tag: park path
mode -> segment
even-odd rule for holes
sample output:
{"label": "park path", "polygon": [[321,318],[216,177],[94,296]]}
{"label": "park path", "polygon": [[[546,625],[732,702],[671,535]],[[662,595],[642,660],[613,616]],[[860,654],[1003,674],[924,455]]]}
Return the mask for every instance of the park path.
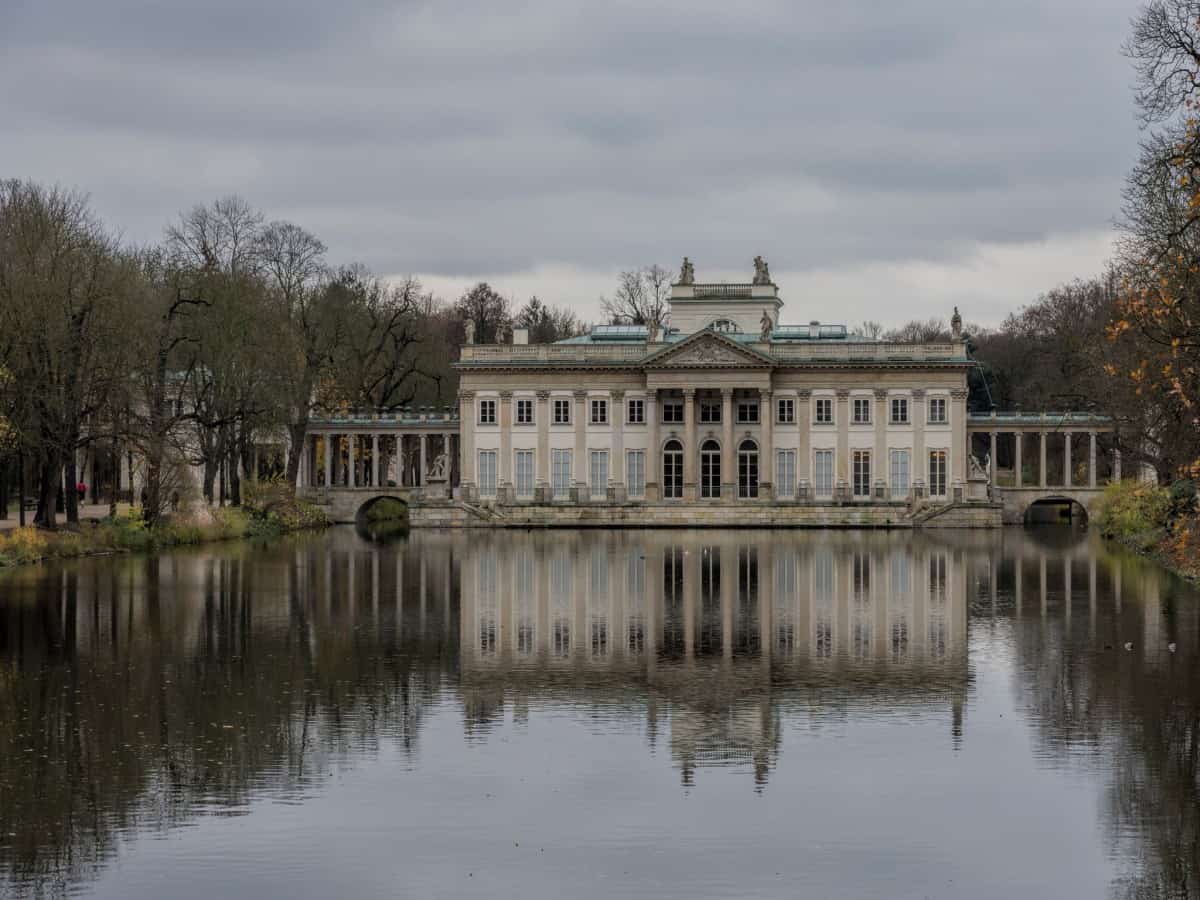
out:
{"label": "park path", "polygon": [[[106,517],[109,511],[109,504],[84,504],[79,507],[80,520],[93,519],[100,519]],[[0,518],[0,531],[15,529],[20,525],[15,503],[10,509],[7,518]],[[65,524],[67,516],[63,513],[57,516],[57,521],[61,524]],[[33,510],[27,510],[27,524],[32,524]],[[129,504],[119,504],[118,509],[122,511],[127,508]]]}

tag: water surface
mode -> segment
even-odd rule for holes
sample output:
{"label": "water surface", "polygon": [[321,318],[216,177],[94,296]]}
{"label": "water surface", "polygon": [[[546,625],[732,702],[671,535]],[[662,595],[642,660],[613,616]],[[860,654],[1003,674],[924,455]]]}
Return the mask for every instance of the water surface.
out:
{"label": "water surface", "polygon": [[221,545],[159,556],[102,559],[0,575],[0,895],[77,895],[120,898],[442,897],[1193,897],[1200,893],[1200,597],[1175,579],[1076,530],[969,533],[749,532],[422,533],[381,546],[345,529],[264,545]]}

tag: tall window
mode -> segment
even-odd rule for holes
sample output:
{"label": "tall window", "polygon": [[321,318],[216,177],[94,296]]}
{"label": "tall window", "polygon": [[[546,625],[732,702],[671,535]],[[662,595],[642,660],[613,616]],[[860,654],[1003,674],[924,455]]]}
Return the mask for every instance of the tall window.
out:
{"label": "tall window", "polygon": [[553,418],[554,424],[570,424],[571,420],[571,400],[563,398],[556,398],[553,402],[554,417]]}
{"label": "tall window", "polygon": [[832,424],[834,420],[833,415],[833,399],[828,397],[817,397],[814,402],[814,422],[817,424]]}
{"label": "tall window", "polygon": [[825,449],[816,451],[814,457],[814,493],[817,498],[832,498],[834,485],[833,470],[834,450]]}
{"label": "tall window", "polygon": [[945,497],[947,493],[947,452],[943,450],[935,450],[929,452],[929,496],[934,497]]}
{"label": "tall window", "polygon": [[776,494],[780,497],[794,497],[796,486],[796,450],[778,450],[776,456],[776,470],[775,474]]}
{"label": "tall window", "polygon": [[481,496],[490,497],[496,496],[497,490],[497,450],[479,451],[479,471],[478,488]]}
{"label": "tall window", "polygon": [[752,499],[758,497],[759,478],[758,473],[758,446],[751,440],[744,440],[739,447],[738,456],[738,497],[744,499]]}
{"label": "tall window", "polygon": [[897,424],[905,424],[909,422],[909,417],[908,402],[907,398],[895,397],[891,401],[891,422]]}
{"label": "tall window", "polygon": [[866,450],[853,450],[852,455],[852,492],[854,497],[861,498],[869,498],[871,491],[871,452]]}
{"label": "tall window", "polygon": [[553,449],[552,454],[552,490],[554,498],[564,498],[569,496],[572,476],[572,451],[568,449]]}
{"label": "tall window", "polygon": [[591,424],[596,425],[608,424],[608,409],[607,400],[603,399],[591,399]]}
{"label": "tall window", "polygon": [[645,420],[645,413],[644,400],[640,398],[636,398],[627,400],[627,422],[630,424],[644,424]]}
{"label": "tall window", "polygon": [[744,400],[737,403],[737,423],[752,424],[759,422],[759,405],[757,401],[753,400]]}
{"label": "tall window", "polygon": [[700,422],[707,424],[719,423],[721,420],[721,401],[702,400],[700,404]]}
{"label": "tall window", "polygon": [[532,496],[534,492],[534,450],[518,450],[515,454],[515,488],[517,496],[526,497]]}
{"label": "tall window", "polygon": [[662,406],[662,423],[682,423],[684,420],[684,401],[679,399],[668,399],[663,401]]}
{"label": "tall window", "polygon": [[716,441],[708,440],[701,446],[701,497],[709,499],[720,499],[721,470],[721,455],[720,448]]}
{"label": "tall window", "polygon": [[516,402],[516,424],[523,425],[533,424],[534,420],[534,401],[531,399],[518,399]]}
{"label": "tall window", "polygon": [[626,464],[627,496],[632,497],[643,497],[645,493],[645,452],[641,450],[628,450],[626,454]]}
{"label": "tall window", "polygon": [[780,398],[777,402],[777,421],[782,424],[790,424],[795,422],[795,402],[793,398]]}
{"label": "tall window", "polygon": [[947,422],[946,405],[946,397],[930,397],[927,402],[928,404],[928,422],[931,424],[944,424]]}
{"label": "tall window", "polygon": [[607,492],[609,463],[609,455],[607,450],[592,450],[590,454],[590,492],[592,497],[597,498],[605,497]]}
{"label": "tall window", "polygon": [[872,399],[867,397],[856,397],[852,399],[852,422],[855,424],[869,424],[871,421],[871,409]]}
{"label": "tall window", "polygon": [[479,405],[479,424],[496,424],[496,401],[491,399],[482,399]]}
{"label": "tall window", "polygon": [[910,451],[906,449],[891,449],[890,454],[890,484],[891,496],[896,499],[901,499],[907,496],[910,484]]}
{"label": "tall window", "polygon": [[662,465],[662,498],[667,499],[680,499],[683,495],[682,487],[683,481],[683,459],[682,446],[679,441],[673,440],[664,445]]}

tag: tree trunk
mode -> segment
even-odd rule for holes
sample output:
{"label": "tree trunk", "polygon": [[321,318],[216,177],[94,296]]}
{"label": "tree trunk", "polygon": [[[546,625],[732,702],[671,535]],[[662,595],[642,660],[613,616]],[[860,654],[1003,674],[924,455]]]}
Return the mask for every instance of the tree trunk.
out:
{"label": "tree trunk", "polygon": [[64,493],[67,523],[77,525],[79,521],[79,499],[77,488],[79,481],[75,453],[73,450],[68,454],[65,468]]}
{"label": "tree trunk", "polygon": [[8,519],[10,465],[7,457],[0,461],[0,520],[4,520]]}
{"label": "tree trunk", "polygon": [[56,519],[57,503],[61,490],[62,464],[55,454],[43,460],[39,463],[37,507],[33,524],[46,529],[55,529],[57,525]]}
{"label": "tree trunk", "polygon": [[238,447],[239,441],[235,438],[230,444],[226,464],[229,475],[229,496],[230,504],[235,507],[241,507],[241,478]]}
{"label": "tree trunk", "polygon": [[26,475],[23,449],[18,449],[17,459],[18,477],[18,516],[19,526],[23,528],[26,526],[26,512],[25,508],[26,496]]}
{"label": "tree trunk", "polygon": [[109,508],[109,517],[116,519],[120,487],[120,452],[115,438],[111,446],[111,465],[110,482],[111,486]]}
{"label": "tree trunk", "polygon": [[307,437],[308,418],[306,415],[302,421],[289,426],[289,444],[287,454],[286,475],[286,482],[290,491],[294,492],[298,483],[299,471]]}

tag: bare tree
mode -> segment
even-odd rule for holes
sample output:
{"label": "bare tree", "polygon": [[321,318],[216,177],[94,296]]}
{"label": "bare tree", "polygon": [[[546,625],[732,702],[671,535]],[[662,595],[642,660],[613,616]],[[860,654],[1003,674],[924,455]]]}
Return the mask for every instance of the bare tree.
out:
{"label": "bare tree", "polygon": [[536,296],[532,296],[518,313],[515,319],[516,326],[528,329],[530,343],[551,343],[583,333],[587,329],[570,310],[545,304]]}
{"label": "bare tree", "polygon": [[912,320],[897,328],[886,331],[882,336],[886,341],[907,342],[933,342],[950,340],[950,331],[941,320],[934,318],[925,320]]}
{"label": "bare tree", "polygon": [[500,336],[512,323],[508,300],[501,295],[485,282],[481,282],[461,296],[454,306],[461,322],[472,321],[474,325],[474,338],[476,342],[486,344],[499,342]]}
{"label": "bare tree", "polygon": [[601,307],[606,317],[613,323],[648,324],[654,321],[664,326],[669,322],[671,279],[671,271],[656,264],[639,269],[620,272],[618,279],[618,285],[612,297],[601,297]]}
{"label": "bare tree", "polygon": [[871,320],[864,320],[853,330],[858,334],[873,339],[878,339],[883,332],[883,325],[877,321]]}

